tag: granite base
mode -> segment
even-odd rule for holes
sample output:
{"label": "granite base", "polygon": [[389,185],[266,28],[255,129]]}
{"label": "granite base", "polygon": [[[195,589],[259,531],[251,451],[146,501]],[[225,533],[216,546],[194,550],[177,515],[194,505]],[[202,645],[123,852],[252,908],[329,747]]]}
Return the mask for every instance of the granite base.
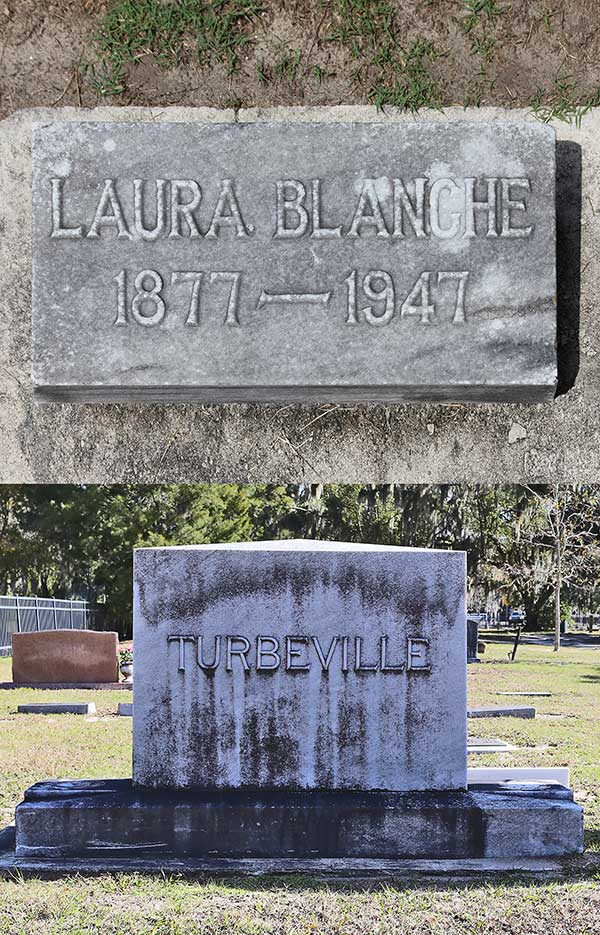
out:
{"label": "granite base", "polygon": [[41,782],[29,788],[16,811],[16,858],[48,859],[70,857],[104,858],[187,857],[215,860],[280,858],[309,860],[341,858],[436,860],[499,858],[540,858],[580,853],[583,849],[583,813],[568,789],[555,783],[477,783],[457,792],[271,792],[243,790],[211,791],[152,791],[134,787],[130,780],[84,780],[69,782]]}

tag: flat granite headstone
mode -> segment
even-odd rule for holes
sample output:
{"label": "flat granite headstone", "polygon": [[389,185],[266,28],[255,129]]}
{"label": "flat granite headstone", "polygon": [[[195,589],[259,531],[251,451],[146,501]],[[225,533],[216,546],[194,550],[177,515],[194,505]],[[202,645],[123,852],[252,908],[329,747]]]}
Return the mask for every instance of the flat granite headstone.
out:
{"label": "flat granite headstone", "polygon": [[134,562],[134,645],[137,660],[135,688],[133,782],[140,786],[166,789],[209,788],[404,790],[463,789],[466,783],[465,553],[305,540],[137,549]]}
{"label": "flat granite headstone", "polygon": [[479,707],[469,708],[467,714],[469,718],[514,717],[528,719],[535,718],[536,712],[535,707],[529,706],[513,706]]}
{"label": "flat granite headstone", "polygon": [[118,634],[114,632],[102,632],[78,629],[58,629],[35,632],[21,632],[12,634],[12,667],[13,683],[27,685],[41,684],[70,685],[82,687],[82,683],[117,683],[119,678],[118,649]]}
{"label": "flat granite headstone", "polygon": [[555,131],[538,123],[474,123],[415,123],[409,125],[273,123],[207,124],[54,123],[35,127],[33,155],[33,373],[36,397],[45,400],[444,400],[537,401],[552,398],[556,383],[555,180]]}
{"label": "flat granite headstone", "polygon": [[95,703],[29,703],[18,705],[17,709],[18,713],[31,714],[65,714],[88,715],[96,714],[96,707]]}

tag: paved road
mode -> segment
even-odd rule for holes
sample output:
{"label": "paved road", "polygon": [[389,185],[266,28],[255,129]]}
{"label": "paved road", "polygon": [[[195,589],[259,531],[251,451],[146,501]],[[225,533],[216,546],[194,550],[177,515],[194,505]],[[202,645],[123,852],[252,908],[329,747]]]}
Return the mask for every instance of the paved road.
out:
{"label": "paved road", "polygon": [[[600,649],[600,633],[577,632],[564,634],[561,638],[561,645],[565,647],[596,649]],[[520,644],[541,645],[553,645],[553,635],[547,632],[539,633],[526,633],[521,634]],[[480,632],[480,638],[486,642],[493,643],[504,643],[512,645],[514,641],[514,635],[503,633],[484,633]]]}

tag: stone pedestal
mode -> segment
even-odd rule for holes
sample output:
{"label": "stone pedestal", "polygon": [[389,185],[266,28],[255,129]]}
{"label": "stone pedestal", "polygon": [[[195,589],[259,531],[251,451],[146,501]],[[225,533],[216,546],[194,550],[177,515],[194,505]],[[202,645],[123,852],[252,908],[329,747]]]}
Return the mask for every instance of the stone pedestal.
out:
{"label": "stone pedestal", "polygon": [[43,782],[30,787],[16,813],[16,858],[115,857],[155,858],[158,867],[163,858],[257,859],[270,858],[305,859],[422,859],[439,860],[558,856],[582,852],[582,808],[574,803],[571,792],[559,784],[506,782],[473,784],[464,792],[308,792],[224,790],[137,790],[129,780]]}

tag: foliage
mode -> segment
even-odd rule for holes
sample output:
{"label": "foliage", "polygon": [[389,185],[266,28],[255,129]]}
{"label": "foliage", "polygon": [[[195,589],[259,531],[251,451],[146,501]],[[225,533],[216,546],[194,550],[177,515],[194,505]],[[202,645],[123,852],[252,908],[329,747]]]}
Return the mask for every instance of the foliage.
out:
{"label": "foliage", "polygon": [[287,507],[285,489],[276,486],[246,487],[232,485],[78,486],[23,486],[0,490],[0,542],[0,586],[2,591],[42,596],[69,597],[79,596],[106,605],[106,625],[117,628],[123,637],[131,634],[132,576],[133,551],[136,547],[235,541],[268,537],[279,527],[281,514]]}
{"label": "foliage", "polygon": [[470,607],[504,604],[525,609],[529,629],[549,625],[556,600],[587,613],[595,611],[600,603],[600,549],[600,487],[512,486],[487,488],[451,485],[248,485],[218,485],[6,486],[0,488],[0,592],[27,595],[86,598],[104,606],[106,623],[125,637],[131,634],[132,551],[137,547],[288,538],[314,538],[462,550],[467,552]]}

